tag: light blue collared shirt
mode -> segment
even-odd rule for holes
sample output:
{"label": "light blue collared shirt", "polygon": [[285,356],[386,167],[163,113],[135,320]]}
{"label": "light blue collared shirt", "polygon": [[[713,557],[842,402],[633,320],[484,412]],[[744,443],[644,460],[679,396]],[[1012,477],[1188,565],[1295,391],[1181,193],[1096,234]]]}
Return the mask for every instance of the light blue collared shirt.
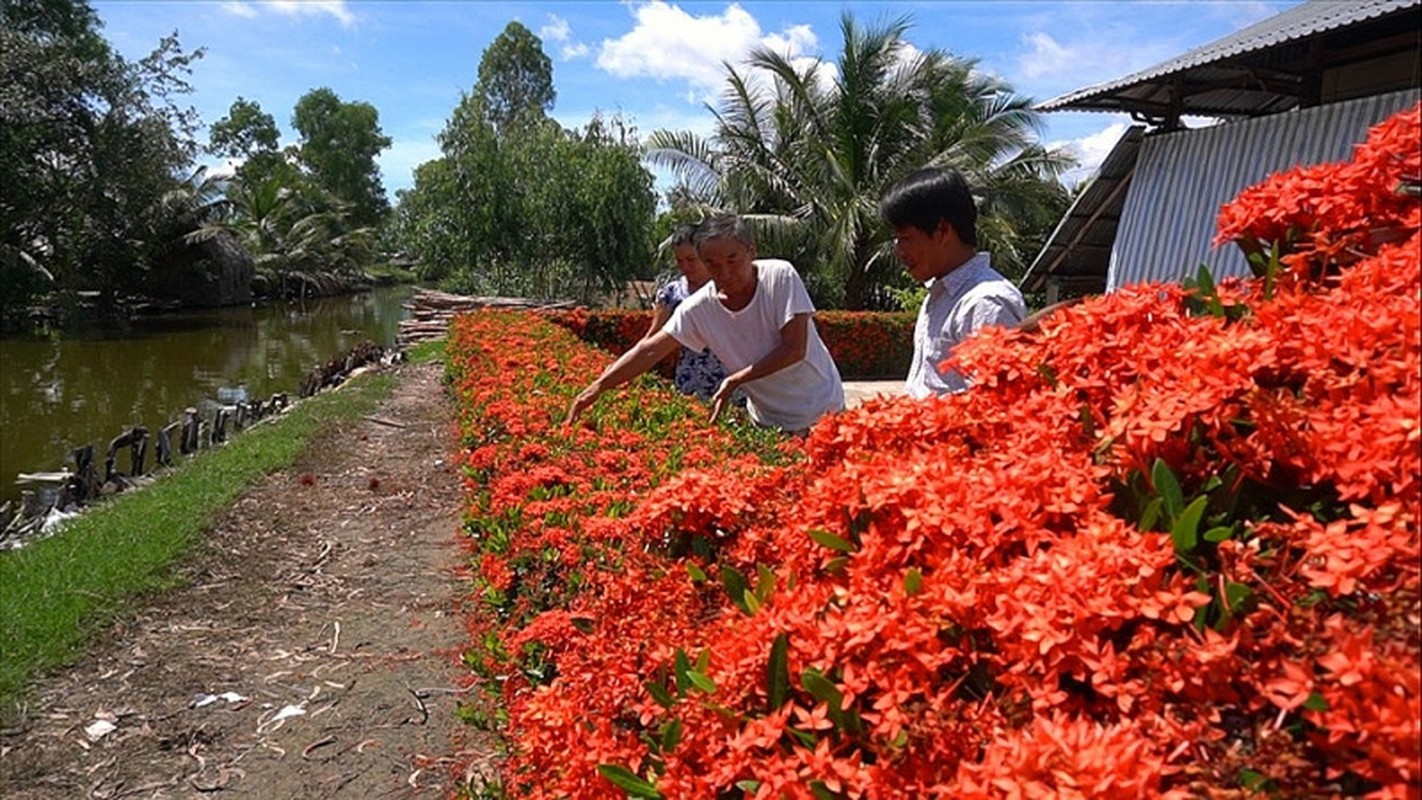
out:
{"label": "light blue collared shirt", "polygon": [[906,393],[917,399],[965,391],[972,383],[956,370],[941,370],[939,366],[958,344],[987,325],[1016,326],[1026,317],[1025,303],[1019,290],[992,267],[988,253],[979,252],[966,262],[942,277],[932,280],[917,319],[914,336],[914,354],[906,382]]}

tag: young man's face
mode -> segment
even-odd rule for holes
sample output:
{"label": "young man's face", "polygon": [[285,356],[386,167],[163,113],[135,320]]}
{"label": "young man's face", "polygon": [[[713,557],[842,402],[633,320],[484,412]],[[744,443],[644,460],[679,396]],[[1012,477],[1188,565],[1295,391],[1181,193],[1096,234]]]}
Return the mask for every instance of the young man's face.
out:
{"label": "young man's face", "polygon": [[937,228],[930,234],[912,225],[895,226],[896,253],[905,266],[906,270],[915,281],[922,283],[942,275],[945,269],[952,240],[957,238],[948,222],[940,221]]}
{"label": "young man's face", "polygon": [[710,276],[706,267],[701,260],[694,245],[688,243],[674,246],[674,254],[677,266],[680,272],[692,286],[699,286],[709,280]]}
{"label": "young man's face", "polygon": [[755,254],[754,246],[744,244],[732,236],[704,241],[698,248],[698,254],[719,289],[723,291],[742,291],[754,282],[754,273],[753,262]]}

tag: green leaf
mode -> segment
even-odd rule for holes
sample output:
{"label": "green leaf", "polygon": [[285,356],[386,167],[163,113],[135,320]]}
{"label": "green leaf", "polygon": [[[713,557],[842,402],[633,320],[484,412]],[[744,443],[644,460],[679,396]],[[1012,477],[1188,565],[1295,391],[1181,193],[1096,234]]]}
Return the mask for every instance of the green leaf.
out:
{"label": "green leaf", "polygon": [[774,591],[776,583],[776,577],[774,572],[769,568],[764,565],[757,564],[757,568],[758,578],[755,590],[756,597],[763,603],[767,600]]}
{"label": "green leaf", "polygon": [[1206,264],[1202,263],[1198,266],[1196,281],[1200,296],[1207,304],[1212,316],[1219,317],[1224,316],[1224,310],[1211,272]]}
{"label": "green leaf", "polygon": [[854,552],[856,548],[852,543],[842,538],[822,529],[813,529],[808,532],[809,536],[818,543],[825,547],[839,552],[848,553]]}
{"label": "green leaf", "polygon": [[749,779],[738,781],[735,785],[735,787],[747,793],[754,793],[760,788],[761,784],[760,781]]}
{"label": "green leaf", "polygon": [[775,639],[772,644],[767,672],[768,712],[773,712],[782,707],[788,698],[790,677],[788,667],[788,634],[781,632]]}
{"label": "green leaf", "polygon": [[761,603],[755,592],[750,589],[746,589],[743,596],[741,606],[745,609],[748,614],[753,615],[759,611]]}
{"label": "green leaf", "polygon": [[695,670],[704,674],[708,671],[711,653],[709,649],[703,648],[698,654],[695,664]]}
{"label": "green leaf", "polygon": [[817,746],[818,739],[813,733],[792,728],[786,728],[785,731],[793,736],[806,748],[812,750]]}
{"label": "green leaf", "polygon": [[1206,531],[1202,536],[1206,541],[1218,543],[1230,539],[1233,534],[1233,528],[1226,526],[1219,526]]}
{"label": "green leaf", "polygon": [[831,712],[839,712],[842,701],[842,695],[836,685],[817,670],[807,668],[802,674],[801,682],[805,689],[819,701],[827,703]]}
{"label": "green leaf", "polygon": [[821,780],[811,781],[809,786],[816,800],[836,800],[836,795],[828,789],[825,783]]}
{"label": "green leaf", "polygon": [[1144,531],[1154,530],[1155,526],[1159,519],[1163,505],[1163,499],[1159,497],[1154,497],[1146,506],[1141,515],[1141,519],[1138,523],[1139,530]]}
{"label": "green leaf", "polygon": [[672,696],[662,684],[656,681],[648,681],[644,683],[644,687],[657,703],[666,708],[672,707],[675,701]]}
{"label": "green leaf", "polygon": [[744,576],[734,568],[728,565],[722,568],[722,582],[730,598],[736,605],[749,612],[744,599],[748,588],[748,584]]}
{"label": "green leaf", "polygon": [[610,782],[627,792],[629,796],[641,798],[661,798],[662,796],[654,785],[644,780],[624,767],[613,764],[601,764],[597,766],[597,771]]}
{"label": "green leaf", "polygon": [[711,694],[715,693],[717,689],[717,685],[712,679],[701,672],[694,670],[690,670],[687,674],[689,680],[693,687],[707,694]]}
{"label": "green leaf", "polygon": [[585,634],[591,634],[594,630],[594,620],[589,618],[573,617],[569,621],[575,629]]}
{"label": "green leaf", "polygon": [[1187,553],[1193,550],[1198,542],[1198,527],[1208,501],[1207,496],[1200,496],[1190,503],[1179,516],[1172,525],[1171,534],[1177,553]]}
{"label": "green leaf", "polygon": [[1229,582],[1225,588],[1225,600],[1231,613],[1236,611],[1252,596],[1253,592],[1249,586],[1241,583]]}
{"label": "green leaf", "polygon": [[890,743],[890,747],[897,749],[906,746],[909,740],[909,736],[906,729],[901,728],[898,733]]}
{"label": "green leaf", "polygon": [[921,571],[917,567],[908,569],[905,575],[903,583],[904,590],[906,595],[911,596],[917,595],[921,591],[922,579]]}
{"label": "green leaf", "polygon": [[685,567],[692,580],[696,582],[704,582],[708,580],[707,574],[695,564],[688,561],[689,562],[685,562]]}
{"label": "green leaf", "polygon": [[661,749],[663,753],[669,753],[678,745],[682,737],[682,721],[678,718],[672,720],[664,727],[661,739]]}
{"label": "green leaf", "polygon": [[1044,363],[1038,366],[1037,372],[1050,387],[1054,388],[1059,384],[1059,379],[1056,370],[1049,364]]}
{"label": "green leaf", "polygon": [[674,660],[674,670],[675,682],[677,689],[679,695],[683,695],[692,686],[688,677],[691,670],[691,666],[685,651],[679,648],[675,651]]}
{"label": "green leaf", "polygon": [[831,559],[826,563],[825,568],[826,572],[830,574],[842,574],[848,563],[848,556],[839,556]]}
{"label": "green leaf", "polygon": [[1318,712],[1327,711],[1329,706],[1325,698],[1319,692],[1311,692],[1303,704],[1303,707],[1308,710]]}
{"label": "green leaf", "polygon": [[1178,482],[1168,465],[1163,459],[1157,459],[1153,466],[1152,473],[1152,482],[1156,492],[1164,501],[1168,519],[1173,523],[1181,513],[1184,504],[1182,492]]}

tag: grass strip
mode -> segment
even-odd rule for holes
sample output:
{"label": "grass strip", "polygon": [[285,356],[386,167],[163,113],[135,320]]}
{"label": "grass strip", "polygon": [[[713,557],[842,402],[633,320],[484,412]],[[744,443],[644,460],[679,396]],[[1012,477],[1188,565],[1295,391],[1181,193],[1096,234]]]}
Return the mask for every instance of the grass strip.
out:
{"label": "grass strip", "polygon": [[133,609],[134,599],[144,593],[171,588],[179,584],[173,566],[246,488],[265,475],[290,465],[324,426],[369,415],[392,390],[396,379],[388,375],[364,375],[335,390],[303,400],[282,416],[249,429],[220,447],[203,451],[142,490],[114,496],[66,523],[56,534],[0,556],[0,718],[16,710],[30,679],[72,659],[96,632]]}

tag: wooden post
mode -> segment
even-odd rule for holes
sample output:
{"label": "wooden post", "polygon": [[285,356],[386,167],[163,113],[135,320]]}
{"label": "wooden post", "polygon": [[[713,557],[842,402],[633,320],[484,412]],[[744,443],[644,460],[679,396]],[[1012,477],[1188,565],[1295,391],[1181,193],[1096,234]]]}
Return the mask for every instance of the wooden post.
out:
{"label": "wooden post", "polygon": [[147,450],[150,437],[148,429],[143,426],[134,427],[133,432],[137,437],[130,446],[131,468],[130,476],[136,477],[144,474]]}
{"label": "wooden post", "polygon": [[155,459],[156,464],[166,467],[172,466],[172,444],[173,438],[180,430],[182,422],[174,422],[159,429],[157,440]]}
{"label": "wooden post", "polygon": [[184,410],[183,431],[183,436],[180,448],[182,455],[189,455],[195,452],[199,446],[199,432],[200,422],[197,415],[197,409],[190,407]]}
{"label": "wooden post", "polygon": [[75,471],[71,481],[73,485],[73,498],[76,503],[82,503],[95,496],[99,484],[97,472],[94,463],[94,448],[92,444],[87,444],[73,450],[71,455],[75,464]]}
{"label": "wooden post", "polygon": [[32,519],[40,514],[38,496],[34,490],[27,489],[21,491],[21,504],[19,516],[21,520],[28,520]]}
{"label": "wooden post", "polygon": [[104,482],[107,483],[115,479],[117,472],[115,468],[118,450],[126,446],[130,448],[131,462],[129,475],[134,476],[141,474],[148,433],[147,427],[135,426],[111,440],[106,453]]}
{"label": "wooden post", "polygon": [[214,416],[213,429],[211,443],[214,444],[225,442],[227,438],[227,429],[228,423],[233,414],[233,407],[229,406],[222,406],[217,409]]}

